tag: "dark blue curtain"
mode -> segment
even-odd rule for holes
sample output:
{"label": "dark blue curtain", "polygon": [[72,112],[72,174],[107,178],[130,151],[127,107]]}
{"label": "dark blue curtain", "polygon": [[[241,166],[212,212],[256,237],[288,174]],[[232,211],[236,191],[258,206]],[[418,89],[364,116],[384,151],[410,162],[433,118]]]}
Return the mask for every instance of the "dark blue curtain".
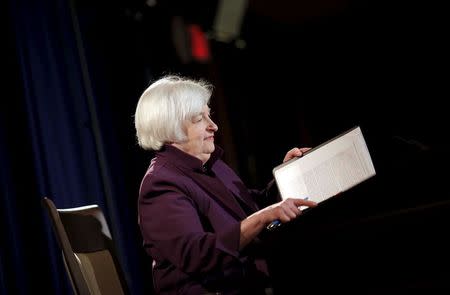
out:
{"label": "dark blue curtain", "polygon": [[123,164],[119,152],[117,139],[111,129],[113,117],[105,93],[93,80],[95,65],[89,64],[77,15],[73,2],[61,0],[35,1],[19,0],[10,0],[6,9],[9,13],[7,17],[8,40],[12,42],[8,48],[8,86],[14,97],[7,102],[2,102],[0,138],[0,158],[2,167],[0,175],[2,236],[8,239],[0,244],[0,294],[29,294],[33,293],[56,294],[70,294],[71,290],[49,221],[40,203],[44,196],[51,197],[59,208],[79,206],[96,203],[103,209],[112,231],[132,294],[143,294],[140,254],[140,239],[137,232],[136,213],[130,202],[135,202],[136,196],[128,196],[125,189]]}

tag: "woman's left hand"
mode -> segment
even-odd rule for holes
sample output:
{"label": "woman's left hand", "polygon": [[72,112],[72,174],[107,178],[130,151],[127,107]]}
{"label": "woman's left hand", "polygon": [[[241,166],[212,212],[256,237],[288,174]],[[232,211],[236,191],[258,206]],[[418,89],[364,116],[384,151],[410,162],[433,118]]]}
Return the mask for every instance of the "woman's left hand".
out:
{"label": "woman's left hand", "polygon": [[301,157],[307,151],[311,149],[310,147],[297,148],[297,147],[292,149],[287,152],[284,158],[283,163],[292,159],[296,157]]}

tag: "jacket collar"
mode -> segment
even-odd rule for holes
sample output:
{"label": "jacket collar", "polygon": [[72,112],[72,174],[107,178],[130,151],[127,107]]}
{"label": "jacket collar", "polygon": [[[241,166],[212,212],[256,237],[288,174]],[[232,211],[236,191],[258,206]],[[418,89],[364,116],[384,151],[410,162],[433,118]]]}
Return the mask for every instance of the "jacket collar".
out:
{"label": "jacket collar", "polygon": [[216,146],[214,151],[209,159],[204,165],[201,160],[186,153],[177,148],[170,145],[164,145],[162,149],[157,152],[157,156],[164,157],[168,159],[188,175],[192,176],[192,180],[205,190],[210,196],[221,204],[225,208],[227,208],[229,213],[236,217],[237,220],[241,220],[245,218],[246,214],[233,195],[235,194],[221,181],[214,177],[207,176],[216,174],[211,169],[216,161],[220,159],[223,151],[220,147]]}
{"label": "jacket collar", "polygon": [[186,169],[200,172],[201,171],[210,170],[216,161],[220,159],[223,154],[223,149],[216,145],[214,151],[211,155],[208,161],[204,165],[201,160],[173,146],[169,144],[165,144],[155,155],[162,157],[166,157],[175,161],[176,161],[177,165],[181,166]]}

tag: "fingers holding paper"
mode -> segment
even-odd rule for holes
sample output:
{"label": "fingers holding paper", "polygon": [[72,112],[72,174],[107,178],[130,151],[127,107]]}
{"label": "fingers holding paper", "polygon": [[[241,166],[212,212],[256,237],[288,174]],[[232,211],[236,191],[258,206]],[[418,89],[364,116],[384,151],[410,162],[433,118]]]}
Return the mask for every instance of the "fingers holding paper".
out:
{"label": "fingers holding paper", "polygon": [[296,157],[300,157],[303,156],[304,153],[311,149],[312,148],[306,147],[300,148],[294,147],[296,148],[293,148],[287,152],[283,160],[283,163],[292,159]]}

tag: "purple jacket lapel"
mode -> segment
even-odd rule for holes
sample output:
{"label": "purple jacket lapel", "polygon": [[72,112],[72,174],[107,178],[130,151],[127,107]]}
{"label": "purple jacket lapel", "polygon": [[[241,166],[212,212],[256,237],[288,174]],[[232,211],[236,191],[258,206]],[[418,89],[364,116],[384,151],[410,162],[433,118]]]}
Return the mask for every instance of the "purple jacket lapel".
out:
{"label": "purple jacket lapel", "polygon": [[241,180],[235,173],[231,168],[227,166],[221,161],[217,161],[212,170],[217,174],[219,179],[223,180],[223,184],[235,197],[240,199],[243,203],[247,205],[249,209],[253,211],[257,211],[258,209],[255,202],[252,198],[247,188]]}
{"label": "purple jacket lapel", "polygon": [[233,195],[224,185],[221,181],[216,178],[211,177],[205,174],[192,178],[198,185],[223,207],[226,208],[229,213],[233,215],[239,220],[245,219],[246,215],[245,213]]}

